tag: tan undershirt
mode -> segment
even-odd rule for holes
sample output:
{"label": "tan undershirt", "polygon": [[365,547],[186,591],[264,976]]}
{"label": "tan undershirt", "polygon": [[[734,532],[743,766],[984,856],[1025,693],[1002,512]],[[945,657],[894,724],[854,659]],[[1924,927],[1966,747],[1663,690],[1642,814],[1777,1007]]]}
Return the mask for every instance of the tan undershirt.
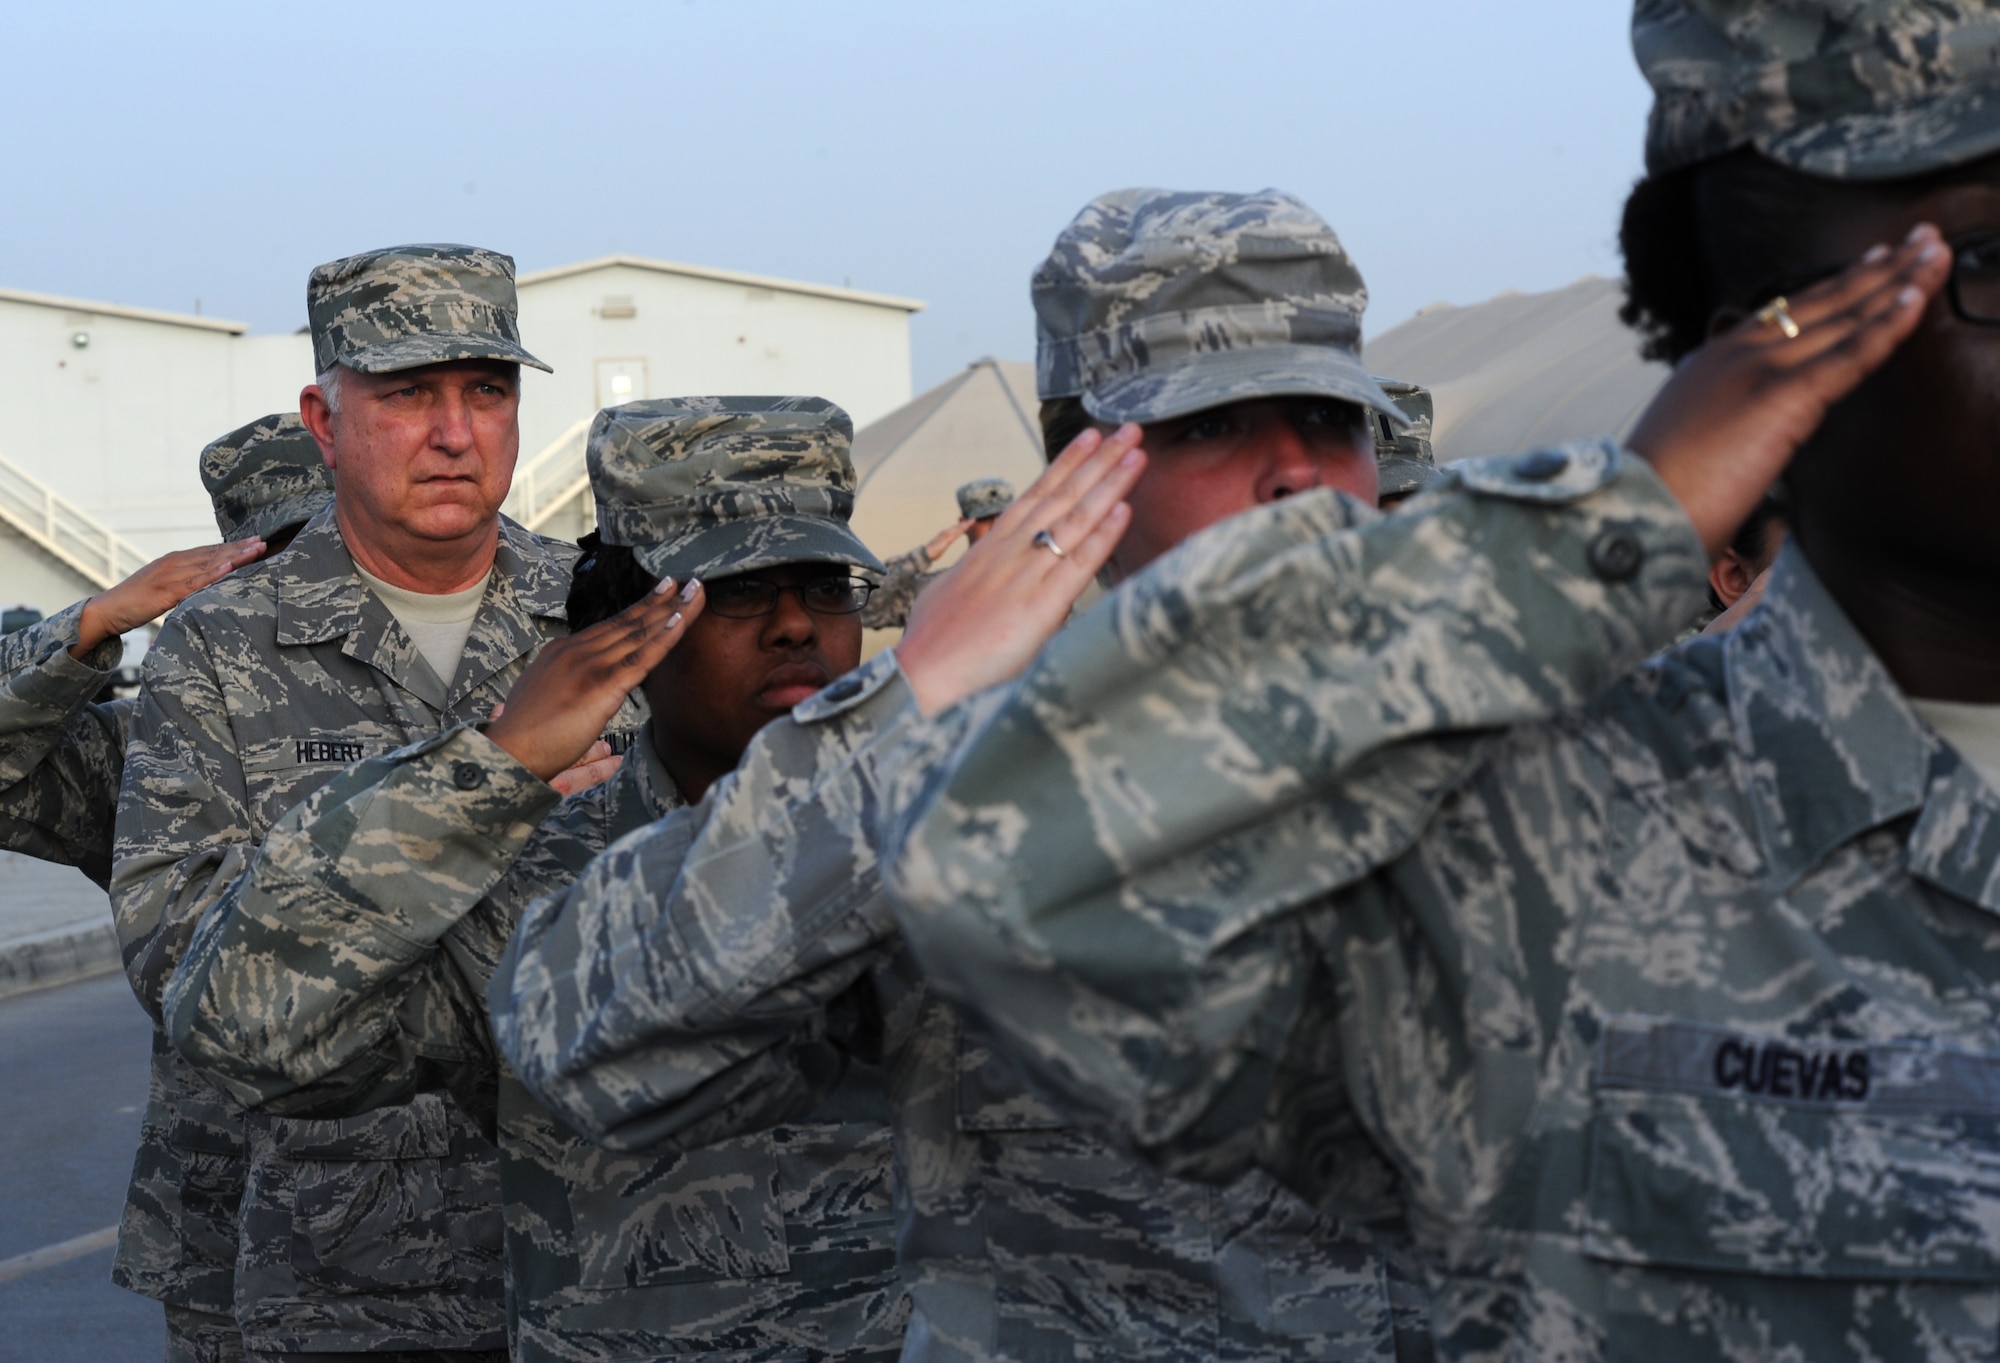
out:
{"label": "tan undershirt", "polygon": [[412,639],[440,681],[449,686],[456,673],[465,644],[491,577],[491,571],[472,587],[457,592],[442,594],[417,593],[392,585],[357,567],[357,571],[375,594],[381,599]]}
{"label": "tan undershirt", "polygon": [[2000,792],[2000,705],[1913,699],[1909,701],[1915,712],[1955,749],[1991,789]]}

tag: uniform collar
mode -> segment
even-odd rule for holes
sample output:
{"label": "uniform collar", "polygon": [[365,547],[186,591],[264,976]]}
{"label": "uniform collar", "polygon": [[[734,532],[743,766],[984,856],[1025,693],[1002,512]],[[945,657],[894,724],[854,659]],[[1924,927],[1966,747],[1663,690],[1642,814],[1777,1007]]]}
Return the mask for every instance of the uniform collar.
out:
{"label": "uniform collar", "polygon": [[1882,664],[1811,569],[1795,542],[1786,542],[1761,606],[1723,642],[1730,715],[1767,864],[1780,887],[1789,886],[1830,852],[1867,830],[1916,813],[1905,856],[1909,873],[2000,914],[2000,799],[1916,716]]}
{"label": "uniform collar", "polygon": [[468,637],[455,679],[437,679],[393,614],[359,576],[329,505],[311,520],[292,543],[276,585],[276,642],[281,646],[311,645],[344,638],[343,652],[372,667],[441,711],[549,637],[536,620],[565,620],[570,558],[551,551],[545,541],[502,516],[493,577]]}

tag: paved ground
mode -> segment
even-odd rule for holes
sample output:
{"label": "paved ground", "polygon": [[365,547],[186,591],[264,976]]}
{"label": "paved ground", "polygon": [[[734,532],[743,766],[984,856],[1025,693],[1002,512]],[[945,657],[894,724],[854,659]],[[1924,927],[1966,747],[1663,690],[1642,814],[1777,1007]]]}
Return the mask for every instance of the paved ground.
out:
{"label": "paved ground", "polygon": [[22,991],[117,968],[118,953],[106,895],[74,868],[50,864],[16,853],[0,852],[0,998]]}
{"label": "paved ground", "polygon": [[110,920],[107,896],[75,868],[58,865],[13,852],[0,852],[0,944],[11,938],[32,936],[63,927]]}
{"label": "paved ground", "polygon": [[[146,1092],[149,1027],[122,974],[114,973],[0,1001],[0,1199],[0,1276],[23,1255],[113,1226],[118,1218]],[[0,1361],[7,1363],[159,1363],[164,1343],[161,1307],[109,1284],[112,1250],[105,1246],[62,1263],[0,1280]]]}

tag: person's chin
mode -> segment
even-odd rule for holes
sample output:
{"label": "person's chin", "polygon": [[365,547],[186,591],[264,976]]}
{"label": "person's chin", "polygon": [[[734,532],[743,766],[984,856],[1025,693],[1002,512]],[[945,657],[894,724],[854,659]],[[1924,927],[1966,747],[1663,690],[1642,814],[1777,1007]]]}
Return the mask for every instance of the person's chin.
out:
{"label": "person's chin", "polygon": [[463,499],[442,498],[416,510],[409,520],[411,531],[422,539],[455,539],[484,530],[492,523],[496,512],[488,508],[483,501],[467,497]]}

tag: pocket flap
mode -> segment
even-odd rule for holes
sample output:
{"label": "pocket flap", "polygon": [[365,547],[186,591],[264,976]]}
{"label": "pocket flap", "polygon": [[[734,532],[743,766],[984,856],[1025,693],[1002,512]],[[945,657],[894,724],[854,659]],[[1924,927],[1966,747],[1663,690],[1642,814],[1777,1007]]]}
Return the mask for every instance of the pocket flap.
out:
{"label": "pocket flap", "polygon": [[2000,1058],[1926,1043],[1825,1041],[1745,1033],[1686,1022],[1617,1018],[1600,1044],[1588,1148],[1586,1253],[1615,1262],[1840,1279],[1982,1281],[2000,1276]]}
{"label": "pocket flap", "polygon": [[382,1108],[356,1117],[336,1119],[271,1118],[271,1131],[277,1151],[284,1156],[300,1159],[361,1161],[378,1160],[442,1159],[451,1152],[451,1120],[445,1097],[426,1092],[401,1105]]}

